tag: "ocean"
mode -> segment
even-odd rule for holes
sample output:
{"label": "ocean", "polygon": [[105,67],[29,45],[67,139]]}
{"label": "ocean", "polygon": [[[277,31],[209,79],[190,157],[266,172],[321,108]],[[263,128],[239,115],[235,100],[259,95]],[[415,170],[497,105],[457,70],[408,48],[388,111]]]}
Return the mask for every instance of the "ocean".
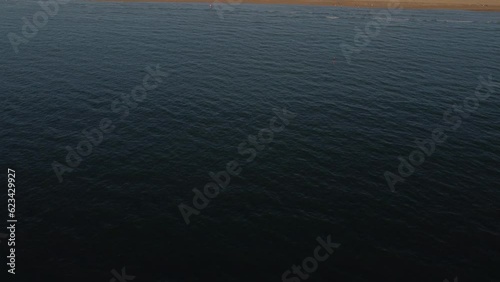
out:
{"label": "ocean", "polygon": [[[0,97],[2,101],[0,160],[4,190],[1,194],[2,220],[8,220],[8,168],[15,171],[16,230],[15,275],[8,273],[10,248],[1,237],[3,281],[145,281],[149,282],[234,281],[242,282],[357,281],[500,281],[500,140],[500,13],[433,10],[373,10],[336,7],[234,4],[209,8],[208,3],[126,3],[70,2],[43,9],[36,1],[6,1],[0,2]],[[329,240],[335,244],[334,252],[322,245]]]}

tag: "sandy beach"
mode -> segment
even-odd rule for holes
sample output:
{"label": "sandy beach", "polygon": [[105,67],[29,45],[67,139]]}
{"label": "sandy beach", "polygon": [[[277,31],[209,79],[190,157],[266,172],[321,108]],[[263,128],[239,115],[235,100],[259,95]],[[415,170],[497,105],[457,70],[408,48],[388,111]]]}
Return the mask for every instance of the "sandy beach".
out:
{"label": "sandy beach", "polygon": [[[280,4],[303,5],[314,5],[331,6],[348,7],[371,8],[387,8],[390,3],[399,2],[401,7],[404,9],[440,9],[461,10],[484,11],[500,12],[500,0],[416,0],[383,1],[373,0],[366,0],[362,1],[352,0],[272,0],[220,0],[217,2],[238,5],[238,3],[245,4]],[[99,0],[97,1],[128,2],[189,2],[210,3],[214,3],[214,0],[118,0]]]}

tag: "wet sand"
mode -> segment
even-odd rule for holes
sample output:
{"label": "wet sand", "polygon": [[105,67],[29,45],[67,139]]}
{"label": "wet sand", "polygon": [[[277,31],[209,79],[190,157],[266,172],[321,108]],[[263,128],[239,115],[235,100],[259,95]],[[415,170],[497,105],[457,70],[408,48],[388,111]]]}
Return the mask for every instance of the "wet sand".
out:
{"label": "wet sand", "polygon": [[[222,3],[235,5],[242,4],[281,4],[304,5],[316,5],[331,6],[348,7],[371,8],[386,8],[390,5],[394,5],[398,2],[403,9],[440,9],[461,10],[484,11],[489,11],[500,12],[500,0],[415,0],[402,0],[388,1],[366,0],[361,1],[353,0],[218,0],[218,3]],[[99,1],[122,2],[187,2],[210,3],[214,3],[214,0],[96,0]]]}

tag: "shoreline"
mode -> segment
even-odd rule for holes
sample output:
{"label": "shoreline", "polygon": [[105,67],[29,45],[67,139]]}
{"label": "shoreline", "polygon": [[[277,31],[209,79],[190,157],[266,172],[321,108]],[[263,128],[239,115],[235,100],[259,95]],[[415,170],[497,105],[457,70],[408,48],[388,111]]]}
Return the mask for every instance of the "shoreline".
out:
{"label": "shoreline", "polygon": [[[386,8],[390,5],[394,5],[399,2],[401,9],[420,10],[434,10],[438,9],[447,10],[462,10],[469,11],[492,12],[500,12],[500,2],[495,0],[474,0],[470,1],[462,0],[420,0],[416,1],[410,0],[389,1],[365,0],[360,1],[354,0],[340,0],[336,1],[326,0],[218,0],[218,3],[235,6],[241,4],[268,4],[291,5],[306,5],[329,6],[339,7],[360,8]],[[181,3],[205,3],[209,4],[214,3],[214,0],[93,0],[99,2],[150,2]]]}

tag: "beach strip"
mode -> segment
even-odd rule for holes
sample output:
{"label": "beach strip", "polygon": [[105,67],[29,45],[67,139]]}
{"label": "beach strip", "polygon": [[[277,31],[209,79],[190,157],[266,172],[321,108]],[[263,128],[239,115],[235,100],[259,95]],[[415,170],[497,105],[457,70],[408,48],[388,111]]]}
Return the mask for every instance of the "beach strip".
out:
{"label": "beach strip", "polygon": [[480,11],[500,12],[500,0],[420,0],[416,1],[412,0],[401,0],[389,1],[367,0],[360,1],[352,0],[294,0],[216,0],[218,1],[210,0],[98,0],[96,1],[115,2],[167,2],[190,3],[207,3],[207,5],[212,3],[231,4],[278,4],[301,5],[309,5],[332,6],[343,7],[366,8],[386,8],[390,5],[394,5],[398,2],[402,9],[434,9],[457,10]]}

